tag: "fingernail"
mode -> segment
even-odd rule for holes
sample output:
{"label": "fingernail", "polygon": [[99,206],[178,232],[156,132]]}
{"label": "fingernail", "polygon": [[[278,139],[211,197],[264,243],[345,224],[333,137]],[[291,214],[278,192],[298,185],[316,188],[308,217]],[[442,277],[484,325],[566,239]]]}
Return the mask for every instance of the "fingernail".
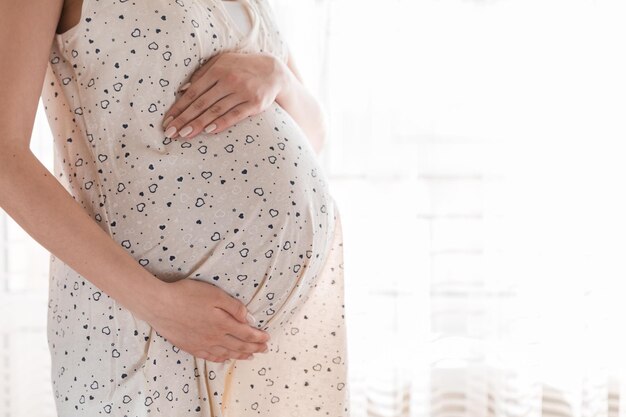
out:
{"label": "fingernail", "polygon": [[217,126],[214,123],[209,125],[203,130],[207,133],[209,133],[214,130],[215,130]]}
{"label": "fingernail", "polygon": [[163,123],[163,127],[167,126],[173,119],[174,117],[170,115],[167,119],[165,119]]}
{"label": "fingernail", "polygon": [[256,319],[248,312],[246,316],[246,318],[249,324],[251,325],[255,325],[256,323]]}
{"label": "fingernail", "polygon": [[190,133],[191,133],[193,129],[191,126],[187,126],[183,128],[179,133],[180,136],[185,137]]}
{"label": "fingernail", "polygon": [[174,135],[176,131],[176,127],[174,126],[170,126],[164,133],[166,137],[170,137]]}
{"label": "fingernail", "polygon": [[179,90],[179,91],[183,91],[187,89],[190,85],[190,82],[188,82],[182,86]]}
{"label": "fingernail", "polygon": [[261,352],[266,353],[269,351],[269,347],[266,347],[264,351]]}

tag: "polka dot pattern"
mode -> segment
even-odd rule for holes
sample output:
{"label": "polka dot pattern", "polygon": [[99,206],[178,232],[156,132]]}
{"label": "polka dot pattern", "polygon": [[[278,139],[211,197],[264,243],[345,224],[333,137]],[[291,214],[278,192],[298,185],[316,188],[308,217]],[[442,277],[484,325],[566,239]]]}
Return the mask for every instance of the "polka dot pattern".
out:
{"label": "polka dot pattern", "polygon": [[108,415],[123,417],[186,416],[238,417],[249,416],[348,416],[346,333],[344,313],[343,248],[340,217],[323,171],[306,136],[289,114],[275,102],[258,115],[250,116],[219,134],[201,133],[189,140],[165,138],[161,123],[164,113],[176,101],[176,92],[205,60],[223,51],[268,52],[286,61],[288,53],[267,0],[245,0],[258,19],[249,39],[229,30],[230,22],[217,0],[83,0],[81,22],[54,38],[41,97],[54,138],[54,175],[91,217],[144,268],[165,282],[194,278],[219,287],[242,301],[257,320],[256,326],[271,332],[270,351],[251,360],[231,360],[221,363],[206,361],[181,350],[59,259],[51,254],[48,314],[48,340],[52,362],[52,384],[59,417]]}

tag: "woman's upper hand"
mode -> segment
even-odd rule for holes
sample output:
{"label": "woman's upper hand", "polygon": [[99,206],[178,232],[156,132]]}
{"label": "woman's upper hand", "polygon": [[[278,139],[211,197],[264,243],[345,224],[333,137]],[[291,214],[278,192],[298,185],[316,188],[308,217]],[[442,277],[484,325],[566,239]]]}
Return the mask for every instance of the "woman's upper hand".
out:
{"label": "woman's upper hand", "polygon": [[166,137],[175,138],[180,136],[188,139],[203,131],[218,133],[248,116],[260,113],[270,105],[284,87],[287,80],[285,73],[285,64],[273,55],[262,53],[248,53],[224,52],[213,56],[200,67],[192,76],[183,93],[163,116],[163,126]]}
{"label": "woman's upper hand", "polygon": [[147,319],[157,332],[173,344],[197,357],[216,362],[222,362],[227,359],[247,359],[254,353],[263,352],[267,349],[268,333],[249,324],[247,319],[248,311],[243,303],[213,284],[189,278],[166,284],[160,295],[159,303],[155,303]]}
{"label": "woman's upper hand", "polygon": [[[239,358],[250,353],[264,351],[269,334],[247,324],[245,305],[214,285],[191,279],[186,279],[170,284],[160,281],[139,264],[136,259],[108,234],[49,171],[30,150],[31,133],[50,55],[50,45],[55,39],[55,32],[63,7],[63,0],[35,0],[23,2],[0,1],[0,54],[3,58],[0,67],[0,94],[2,98],[0,120],[0,207],[52,254],[104,292],[148,322],[161,334],[178,347],[196,356],[216,361],[227,358]],[[153,297],[137,297],[139,293],[155,295]],[[23,25],[24,17],[33,25]]]}

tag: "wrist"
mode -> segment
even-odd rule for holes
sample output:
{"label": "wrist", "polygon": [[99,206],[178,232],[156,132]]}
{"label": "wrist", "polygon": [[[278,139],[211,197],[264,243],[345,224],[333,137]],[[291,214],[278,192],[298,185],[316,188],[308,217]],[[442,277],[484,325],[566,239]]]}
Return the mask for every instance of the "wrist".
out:
{"label": "wrist", "polygon": [[275,101],[281,104],[290,97],[293,92],[294,83],[299,82],[289,67],[283,61],[276,57],[274,58],[277,75],[279,88]]}
{"label": "wrist", "polygon": [[135,297],[134,308],[135,314],[141,319],[150,323],[161,315],[161,311],[167,303],[168,283],[161,280],[149,273],[147,273],[140,278],[141,284],[141,296]]}

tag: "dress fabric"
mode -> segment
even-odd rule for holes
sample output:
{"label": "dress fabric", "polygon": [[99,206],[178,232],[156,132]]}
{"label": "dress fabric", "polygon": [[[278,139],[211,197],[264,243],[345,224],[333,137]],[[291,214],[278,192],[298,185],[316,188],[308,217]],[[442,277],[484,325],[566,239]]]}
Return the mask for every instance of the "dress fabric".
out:
{"label": "dress fabric", "polygon": [[247,34],[251,28],[251,24],[246,8],[245,4],[238,0],[222,0],[225,7],[231,16],[234,23],[238,26],[240,31]]}
{"label": "dress fabric", "polygon": [[143,267],[165,282],[194,278],[219,287],[242,301],[257,320],[256,326],[270,332],[269,353],[259,353],[251,360],[229,360],[221,364],[198,358],[177,347],[51,253],[47,333],[51,359],[51,376],[58,416],[181,417],[197,416],[230,417],[266,416],[279,417],[346,417],[349,412],[346,330],[344,315],[343,246],[340,217],[323,171],[306,136],[289,114],[277,103],[217,134],[202,132],[192,139],[164,137],[162,117],[180,95],[177,91],[208,58],[220,52],[271,53],[286,62],[287,49],[267,0],[242,0],[251,14],[251,30],[247,34],[236,28],[220,0],[83,0],[80,23],[53,39],[41,98],[54,138],[54,175],[92,218]]}

